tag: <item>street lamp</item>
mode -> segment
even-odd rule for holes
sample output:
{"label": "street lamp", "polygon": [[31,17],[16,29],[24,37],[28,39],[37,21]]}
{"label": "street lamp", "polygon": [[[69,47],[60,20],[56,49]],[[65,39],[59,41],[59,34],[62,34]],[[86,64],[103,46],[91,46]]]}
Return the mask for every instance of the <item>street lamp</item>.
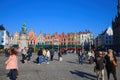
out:
{"label": "street lamp", "polygon": [[74,40],[75,44],[75,54],[76,52],[76,31],[75,34],[75,38],[74,36],[75,42]]}
{"label": "street lamp", "polygon": [[59,50],[59,38],[58,40],[58,52]]}

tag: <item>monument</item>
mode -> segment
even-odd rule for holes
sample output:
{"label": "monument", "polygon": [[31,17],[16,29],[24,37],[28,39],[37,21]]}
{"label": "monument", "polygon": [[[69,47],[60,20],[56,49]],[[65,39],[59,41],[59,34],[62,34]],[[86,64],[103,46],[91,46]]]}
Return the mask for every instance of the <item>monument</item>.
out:
{"label": "monument", "polygon": [[24,47],[28,47],[27,34],[27,30],[25,22],[22,26],[22,29],[20,33],[20,41],[19,39],[20,43],[19,41],[19,46],[22,50]]}

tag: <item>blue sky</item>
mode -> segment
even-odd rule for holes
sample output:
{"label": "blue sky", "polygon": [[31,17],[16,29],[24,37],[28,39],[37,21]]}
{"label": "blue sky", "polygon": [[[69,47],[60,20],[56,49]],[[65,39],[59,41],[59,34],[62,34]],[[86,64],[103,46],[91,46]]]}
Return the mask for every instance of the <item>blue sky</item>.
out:
{"label": "blue sky", "polygon": [[3,24],[8,31],[12,34],[17,31],[20,32],[22,25],[25,22],[27,26],[27,30],[29,31],[32,28],[35,32],[37,36],[40,31],[44,32],[42,33],[46,33],[50,32],[52,34],[56,32],[56,31],[60,34],[63,32],[67,33],[70,32],[74,32],[85,31],[86,29],[92,31],[94,34],[96,36],[108,27],[112,25],[112,19],[114,19],[117,14],[117,0],[0,0],[0,24]]}

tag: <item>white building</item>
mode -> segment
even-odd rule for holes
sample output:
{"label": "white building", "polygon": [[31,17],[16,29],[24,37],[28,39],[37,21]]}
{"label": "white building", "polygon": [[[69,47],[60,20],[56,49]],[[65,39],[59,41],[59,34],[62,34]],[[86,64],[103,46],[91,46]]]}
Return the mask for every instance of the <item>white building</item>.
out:
{"label": "white building", "polygon": [[9,36],[9,32],[2,26],[4,25],[0,25],[0,45],[4,46],[5,47],[3,48],[8,47],[10,38]]}
{"label": "white building", "polygon": [[80,34],[80,40],[79,38],[80,44],[80,46],[81,44],[83,48],[85,46],[89,46],[90,50],[92,45],[93,45],[94,36],[92,32],[86,31],[87,32],[82,32],[78,33]]}
{"label": "white building", "polygon": [[45,44],[45,40],[43,35],[42,32],[40,32],[37,38],[38,43],[41,44]]}
{"label": "white building", "polygon": [[98,47],[102,49],[106,50],[110,48],[112,48],[113,44],[113,31],[111,27],[108,28],[103,32],[101,34],[100,33],[96,39],[96,47]]}

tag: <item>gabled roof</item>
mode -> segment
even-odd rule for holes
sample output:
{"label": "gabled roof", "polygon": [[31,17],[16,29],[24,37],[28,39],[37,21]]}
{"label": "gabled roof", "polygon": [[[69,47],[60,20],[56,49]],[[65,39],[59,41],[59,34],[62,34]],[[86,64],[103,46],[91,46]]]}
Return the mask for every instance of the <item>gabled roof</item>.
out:
{"label": "gabled roof", "polygon": [[0,30],[5,30],[4,26],[1,24],[0,26]]}

